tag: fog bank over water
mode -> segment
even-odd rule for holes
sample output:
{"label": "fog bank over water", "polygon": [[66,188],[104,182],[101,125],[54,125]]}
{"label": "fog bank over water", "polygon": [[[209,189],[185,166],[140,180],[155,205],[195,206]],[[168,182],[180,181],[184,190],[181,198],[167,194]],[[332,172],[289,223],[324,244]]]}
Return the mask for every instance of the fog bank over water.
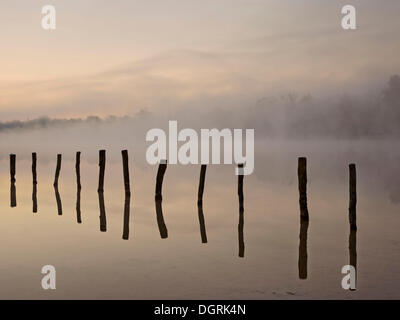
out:
{"label": "fog bank over water", "polygon": [[295,173],[297,157],[305,155],[309,158],[311,180],[347,181],[347,165],[351,162],[356,162],[361,171],[361,178],[369,189],[381,193],[394,203],[400,202],[400,181],[397,177],[400,153],[395,145],[400,133],[400,76],[392,76],[388,82],[382,86],[382,90],[363,96],[339,96],[334,99],[314,99],[311,95],[301,96],[290,94],[284,96],[260,99],[247,108],[228,108],[192,107],[172,112],[167,110],[158,113],[144,110],[139,112],[134,116],[101,118],[97,117],[62,119],[41,118],[32,120],[4,122],[0,123],[0,138],[1,159],[6,159],[9,153],[16,153],[19,160],[30,160],[32,151],[38,152],[39,161],[54,162],[57,153],[63,153],[63,159],[74,161],[75,151],[81,151],[84,160],[96,164],[98,160],[98,150],[103,148],[107,150],[107,161],[120,163],[120,150],[128,149],[136,166],[146,169],[153,170],[145,158],[146,150],[151,143],[145,140],[147,130],[154,128],[163,128],[168,135],[168,120],[178,120],[178,129],[191,128],[198,130],[202,128],[231,128],[255,128],[255,170],[252,176],[263,181],[279,181],[288,184],[296,183]]}
{"label": "fog bank over water", "polygon": [[[70,128],[71,132],[78,130],[89,133],[92,127],[96,132],[99,127],[113,129],[108,134],[110,138],[114,137],[120,139],[119,128],[132,126],[132,133],[143,135],[140,131],[156,127],[166,127],[168,120],[178,120],[181,127],[198,128],[254,128],[258,138],[268,137],[317,139],[326,138],[330,139],[345,138],[396,138],[400,133],[400,76],[392,75],[387,83],[362,95],[343,94],[328,98],[315,97],[311,94],[304,94],[290,93],[277,96],[267,96],[256,99],[248,105],[238,105],[237,102],[230,106],[210,106],[205,103],[201,105],[191,105],[176,109],[167,108],[158,110],[141,109],[136,115],[123,117],[111,116],[104,118],[96,116],[90,116],[86,118],[78,118],[52,119],[46,116],[31,120],[0,122],[0,133],[10,133],[26,130]],[[95,135],[90,138],[96,140]]]}

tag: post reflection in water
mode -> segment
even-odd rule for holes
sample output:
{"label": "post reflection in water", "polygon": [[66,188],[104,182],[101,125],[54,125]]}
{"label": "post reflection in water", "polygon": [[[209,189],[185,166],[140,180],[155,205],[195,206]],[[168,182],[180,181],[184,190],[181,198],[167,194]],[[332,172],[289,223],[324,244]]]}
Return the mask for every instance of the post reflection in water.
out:
{"label": "post reflection in water", "polygon": [[58,215],[62,215],[62,206],[61,199],[58,188],[58,184],[61,167],[62,156],[63,155],[59,154],[57,156],[57,164],[56,169],[55,178],[53,186],[54,186],[55,194],[57,205],[58,211]]}
{"label": "post reflection in water", "polygon": [[131,197],[130,192],[126,193],[125,194],[124,215],[123,228],[123,234],[122,239],[127,240],[129,239],[129,230],[130,212],[130,203]]}
{"label": "post reflection in water", "polygon": [[299,255],[298,264],[299,278],[302,279],[307,279],[307,262],[308,258],[307,249],[307,238],[309,222],[307,219],[300,219],[300,225],[299,246]]}
{"label": "post reflection in water", "polygon": [[99,219],[100,217],[100,230],[101,232],[105,232],[107,231],[106,218],[106,214],[104,196],[104,192],[99,191],[98,194],[99,202],[100,214]]}
{"label": "post reflection in water", "polygon": [[164,176],[167,166],[167,160],[161,160],[158,170],[157,175],[156,182],[155,197],[155,201],[157,220],[159,230],[161,238],[163,239],[168,238],[168,231],[166,226],[165,223],[162,210],[162,185]]}
{"label": "post reflection in water", "polygon": [[10,205],[11,207],[15,207],[17,206],[16,199],[16,187],[15,182],[11,182],[10,191],[10,195],[11,199],[10,200]]}
{"label": "post reflection in water", "polygon": [[62,215],[62,205],[61,198],[58,188],[59,187],[55,185],[54,187],[56,200],[57,205],[58,215]]}
{"label": "post reflection in water", "polygon": [[244,237],[244,204],[243,183],[243,164],[239,164],[238,167],[238,185],[239,207],[239,219],[238,230],[239,252],[239,257],[244,257],[245,248]]}
{"label": "post reflection in water", "polygon": [[[357,237],[357,231],[353,229],[350,230],[349,241],[349,253],[350,265],[354,267],[356,272],[355,276],[356,280],[355,278],[356,288],[357,286],[357,243],[356,245]],[[354,291],[357,289],[351,289],[350,290]]]}
{"label": "post reflection in water", "polygon": [[206,232],[205,221],[203,211],[203,196],[205,180],[206,171],[207,165],[201,165],[200,178],[198,192],[198,199],[197,203],[198,209],[198,215],[200,227],[200,231],[202,243],[207,243],[207,236]]}

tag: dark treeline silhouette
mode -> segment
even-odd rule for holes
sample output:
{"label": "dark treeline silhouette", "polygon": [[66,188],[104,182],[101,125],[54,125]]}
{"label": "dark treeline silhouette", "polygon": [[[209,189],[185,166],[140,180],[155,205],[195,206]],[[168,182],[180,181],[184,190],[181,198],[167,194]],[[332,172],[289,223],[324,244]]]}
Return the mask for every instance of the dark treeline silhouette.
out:
{"label": "dark treeline silhouette", "polygon": [[167,166],[167,160],[162,160],[159,165],[159,166],[156,179],[155,198],[156,211],[157,221],[161,238],[163,239],[168,238],[168,231],[164,220],[162,208],[162,185],[164,176]]}
{"label": "dark treeline silhouette", "polygon": [[249,126],[256,129],[258,137],[263,136],[280,136],[288,138],[312,138],[316,137],[323,138],[375,138],[392,136],[396,137],[400,136],[400,79],[400,75],[393,75],[381,91],[375,94],[371,93],[358,97],[347,95],[337,97],[320,99],[312,97],[310,94],[303,96],[292,93],[278,97],[267,97],[260,99],[253,106],[249,106],[239,119]]}
{"label": "dark treeline silhouette", "polygon": [[73,125],[86,124],[92,124],[105,122],[106,123],[111,123],[117,120],[121,120],[130,119],[129,117],[123,117],[109,116],[103,119],[97,116],[89,116],[85,118],[56,119],[54,119],[47,117],[42,117],[35,119],[24,121],[17,120],[13,121],[4,122],[0,122],[0,132],[4,132],[12,130],[26,130],[39,129],[61,127]]}

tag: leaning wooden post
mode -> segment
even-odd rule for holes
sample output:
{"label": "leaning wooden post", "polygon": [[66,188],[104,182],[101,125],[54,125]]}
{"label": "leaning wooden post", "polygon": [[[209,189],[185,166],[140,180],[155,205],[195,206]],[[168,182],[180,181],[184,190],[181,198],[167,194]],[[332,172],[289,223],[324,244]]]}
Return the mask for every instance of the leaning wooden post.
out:
{"label": "leaning wooden post", "polygon": [[357,195],[357,190],[356,186],[357,184],[356,169],[356,165],[354,164],[350,164],[349,167],[349,192],[350,196],[349,211],[349,221],[351,230],[357,230],[356,217]]}
{"label": "leaning wooden post", "polygon": [[167,166],[167,160],[161,160],[159,166],[157,174],[156,182],[155,197],[156,209],[157,221],[161,238],[164,239],[168,237],[168,231],[166,226],[165,223],[162,210],[162,185],[164,176]]}
{"label": "leaning wooden post", "polygon": [[75,165],[77,182],[77,197],[76,208],[77,218],[77,222],[80,223],[82,222],[81,217],[81,190],[82,186],[81,185],[80,166],[80,162],[81,152],[76,152],[76,161]]}
{"label": "leaning wooden post", "polygon": [[162,200],[162,187],[164,175],[166,171],[167,165],[167,161],[165,160],[161,160],[157,173],[156,181],[155,198],[157,200]]}
{"label": "leaning wooden post", "polygon": [[62,206],[61,199],[58,188],[59,177],[61,168],[62,155],[58,153],[57,158],[57,162],[56,169],[55,178],[53,186],[54,186],[56,199],[58,211],[58,215],[62,215]]}
{"label": "leaning wooden post", "polygon": [[239,250],[239,257],[244,257],[245,246],[244,239],[243,228],[244,230],[244,203],[243,184],[243,180],[244,176],[243,171],[243,164],[239,164],[238,167],[238,186],[239,208],[239,221],[238,228]]}
{"label": "leaning wooden post", "polygon": [[129,167],[129,162],[128,153],[127,149],[122,151],[123,169],[124,184],[125,194],[124,217],[123,232],[122,239],[127,240],[129,239],[129,232],[130,210],[130,203],[131,193],[130,188]]}
{"label": "leaning wooden post", "polygon": [[106,227],[106,214],[104,200],[104,177],[105,173],[106,157],[106,151],[104,150],[100,150],[99,153],[99,176],[98,193],[99,197],[100,217],[100,231],[105,232],[106,232],[107,228]]}
{"label": "leaning wooden post", "polygon": [[17,204],[16,199],[16,188],[15,186],[16,180],[15,176],[16,172],[16,155],[14,154],[10,154],[10,175],[11,179],[10,196],[10,203],[11,207],[16,207]]}
{"label": "leaning wooden post", "polygon": [[205,221],[203,211],[203,196],[204,190],[205,180],[207,165],[201,165],[200,176],[198,191],[198,199],[197,203],[198,207],[198,216],[199,220],[202,243],[207,243],[207,236],[206,232]]}
{"label": "leaning wooden post", "polygon": [[300,157],[298,160],[298,177],[299,197],[300,211],[300,215],[302,220],[309,220],[309,216],[307,204],[307,159],[304,157]]}
{"label": "leaning wooden post", "polygon": [[55,176],[54,184],[52,185],[57,186],[58,186],[59,177],[61,168],[62,155],[60,154],[58,154],[57,157],[57,162]]}
{"label": "leaning wooden post", "polygon": [[32,198],[33,204],[33,213],[37,213],[37,155],[34,151],[34,153],[32,153],[32,168],[33,186]]}

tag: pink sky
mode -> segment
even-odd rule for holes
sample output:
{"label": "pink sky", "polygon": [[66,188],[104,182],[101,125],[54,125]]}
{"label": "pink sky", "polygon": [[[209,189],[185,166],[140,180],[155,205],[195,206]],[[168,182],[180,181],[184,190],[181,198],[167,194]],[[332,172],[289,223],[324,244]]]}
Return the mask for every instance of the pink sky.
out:
{"label": "pink sky", "polygon": [[398,32],[400,25],[398,17],[400,6],[398,1],[386,0],[384,7],[377,1],[351,1],[357,8],[357,31],[345,31],[340,27],[342,5],[349,3],[344,1],[281,1],[255,0],[185,1],[181,0],[149,1],[88,1],[70,2],[56,0],[52,2],[57,11],[57,28],[54,32],[41,29],[41,8],[47,1],[16,1],[3,0],[0,5],[0,36],[2,40],[0,66],[0,115],[3,120],[30,118],[45,115],[56,117],[119,114],[133,114],[142,109],[175,108],[195,103],[253,101],[265,96],[295,91],[303,93],[343,93],[386,81],[391,74],[398,73],[398,54],[400,47]]}

